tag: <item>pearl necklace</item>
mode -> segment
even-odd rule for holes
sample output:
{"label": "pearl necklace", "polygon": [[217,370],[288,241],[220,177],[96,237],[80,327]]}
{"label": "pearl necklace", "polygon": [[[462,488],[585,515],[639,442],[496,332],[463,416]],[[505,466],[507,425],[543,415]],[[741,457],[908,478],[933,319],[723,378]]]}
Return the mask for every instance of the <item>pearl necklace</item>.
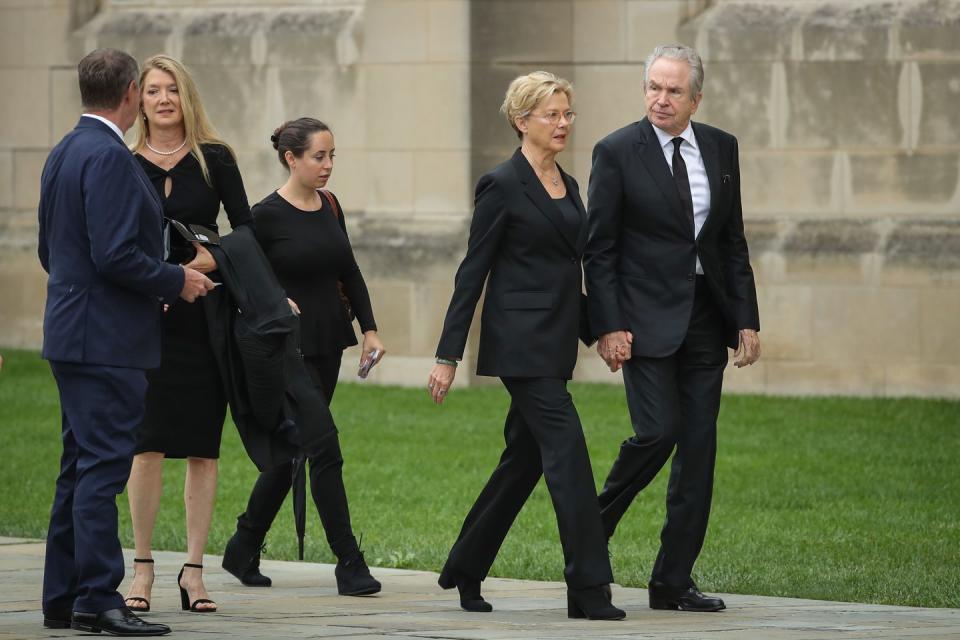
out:
{"label": "pearl necklace", "polygon": [[186,138],[184,138],[183,142],[175,149],[171,151],[162,151],[155,148],[150,144],[148,140],[145,140],[145,146],[153,152],[159,155],[166,156],[170,156],[175,154],[179,152],[185,146],[187,142]]}

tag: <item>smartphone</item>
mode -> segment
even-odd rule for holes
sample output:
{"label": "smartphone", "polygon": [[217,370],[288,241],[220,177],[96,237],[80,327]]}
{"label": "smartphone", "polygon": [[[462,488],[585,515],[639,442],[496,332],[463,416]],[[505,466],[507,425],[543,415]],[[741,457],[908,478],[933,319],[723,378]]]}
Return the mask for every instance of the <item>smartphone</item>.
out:
{"label": "smartphone", "polygon": [[380,354],[379,350],[372,351],[367,359],[361,363],[357,374],[360,379],[366,379],[371,369],[376,363]]}

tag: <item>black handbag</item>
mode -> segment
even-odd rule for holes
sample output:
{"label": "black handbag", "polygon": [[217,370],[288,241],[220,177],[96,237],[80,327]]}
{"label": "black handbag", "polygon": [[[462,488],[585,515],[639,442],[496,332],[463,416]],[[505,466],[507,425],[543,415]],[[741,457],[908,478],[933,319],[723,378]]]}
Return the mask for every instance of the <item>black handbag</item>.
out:
{"label": "black handbag", "polygon": [[187,264],[196,257],[197,252],[193,243],[196,242],[207,245],[220,245],[219,235],[212,230],[201,225],[192,224],[188,225],[174,219],[164,218],[163,229],[163,252],[165,262],[173,264]]}

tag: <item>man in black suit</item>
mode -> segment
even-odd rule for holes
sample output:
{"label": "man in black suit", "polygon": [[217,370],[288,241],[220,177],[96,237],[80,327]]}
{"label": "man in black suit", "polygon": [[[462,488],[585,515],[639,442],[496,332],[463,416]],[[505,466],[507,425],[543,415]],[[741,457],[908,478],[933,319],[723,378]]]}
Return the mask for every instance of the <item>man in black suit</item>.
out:
{"label": "man in black suit", "polygon": [[613,371],[622,367],[634,435],[624,442],[599,497],[605,532],[610,537],[637,493],[655,477],[674,451],[660,551],[651,575],[649,596],[651,608],[714,611],[724,609],[723,600],[701,594],[690,575],[704,540],[711,503],[716,446],[716,425],[728,345],[736,350],[736,366],[750,365],[760,357],[759,320],[755,284],[743,230],[737,141],[731,134],[690,120],[700,104],[704,68],[697,52],[686,46],[660,46],[647,58],[644,74],[646,117],[608,135],[595,146],[589,185],[589,238],[584,261],[592,331],[600,337],[597,350]]}
{"label": "man in black suit", "polygon": [[41,177],[38,256],[49,276],[44,321],[43,357],[49,361],[60,394],[63,451],[48,531],[43,589],[44,626],[128,636],[163,635],[171,630],[165,625],[147,623],[128,610],[116,589],[123,577],[124,566],[117,528],[116,496],[124,489],[133,458],[136,431],[143,418],[146,383],[145,370],[160,365],[161,300],[172,301],[179,296],[190,302],[214,287],[212,281],[195,270],[162,262],[161,203],[145,174],[123,141],[123,132],[131,127],[139,113],[138,67],[134,58],[122,51],[103,49],[88,54],[78,65],[79,83],[84,112],[75,128],[50,152]]}

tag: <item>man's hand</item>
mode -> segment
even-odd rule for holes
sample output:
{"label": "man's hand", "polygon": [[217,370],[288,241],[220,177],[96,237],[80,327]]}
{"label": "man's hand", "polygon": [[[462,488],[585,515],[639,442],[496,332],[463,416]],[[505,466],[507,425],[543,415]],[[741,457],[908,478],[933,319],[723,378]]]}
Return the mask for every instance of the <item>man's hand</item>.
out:
{"label": "man's hand", "polygon": [[192,242],[197,252],[195,258],[183,266],[196,270],[203,274],[207,274],[217,269],[217,264],[215,259],[208,249],[198,242]]}
{"label": "man's hand", "polygon": [[214,284],[209,278],[198,271],[183,266],[185,278],[183,287],[180,293],[180,297],[186,301],[191,303],[201,296],[205,296],[208,292],[214,288]]}
{"label": "man's hand", "polygon": [[633,336],[631,332],[627,331],[615,331],[603,335],[598,342],[597,347],[597,352],[609,367],[611,372],[616,372],[621,368],[623,363],[632,357],[632,348]]}
{"label": "man's hand", "polygon": [[758,332],[752,329],[741,329],[739,332],[739,345],[734,354],[735,358],[734,364],[738,368],[751,365],[757,361],[761,355],[761,350]]}

